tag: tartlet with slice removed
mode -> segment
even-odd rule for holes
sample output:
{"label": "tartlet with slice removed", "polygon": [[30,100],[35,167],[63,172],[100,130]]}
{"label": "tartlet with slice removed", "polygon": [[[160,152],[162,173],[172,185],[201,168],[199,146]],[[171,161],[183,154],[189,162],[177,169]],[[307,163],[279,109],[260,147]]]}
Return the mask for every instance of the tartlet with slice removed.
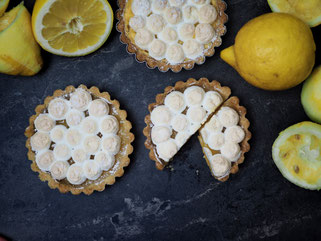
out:
{"label": "tartlet with slice removed", "polygon": [[229,177],[230,174],[234,174],[238,172],[238,165],[244,162],[244,154],[250,150],[250,146],[248,142],[251,137],[251,132],[248,130],[250,123],[245,116],[247,111],[245,107],[239,105],[239,99],[234,96],[224,102],[222,106],[218,110],[199,131],[199,135],[198,137],[203,150],[204,156],[213,176],[220,181],[226,181]]}
{"label": "tartlet with slice removed", "polygon": [[204,153],[204,156],[213,176],[220,181],[226,181],[231,173],[235,174],[238,170],[238,165],[244,161],[244,154],[250,150],[250,146],[248,142],[251,137],[250,131],[248,130],[250,123],[246,117],[246,111],[245,107],[239,105],[239,99],[236,97],[230,97],[231,92],[230,88],[221,86],[219,82],[215,81],[210,81],[204,78],[197,80],[191,78],[186,82],[179,81],[173,86],[166,87],[164,93],[156,95],[156,103],[152,103],[148,107],[150,114],[145,117],[146,126],[143,131],[146,138],[145,145],[149,152],[150,159],[154,161],[157,169],[162,170],[188,140],[192,135],[199,131],[199,136],[200,144]]}
{"label": "tartlet with slice removed", "polygon": [[30,117],[30,123],[25,132],[27,138],[26,145],[28,149],[28,157],[32,162],[31,166],[32,170],[39,173],[39,178],[43,181],[47,181],[50,188],[58,188],[61,193],[71,192],[73,194],[77,194],[84,193],[89,195],[94,191],[103,191],[106,185],[111,185],[115,183],[115,178],[124,175],[124,167],[128,166],[130,162],[129,156],[133,150],[132,143],[134,136],[130,131],[132,127],[131,123],[126,119],[127,115],[126,111],[120,109],[119,101],[115,100],[111,100],[110,95],[106,92],[100,92],[98,88],[92,86],[89,90],[85,85],[81,85],[77,88],[69,86],[64,90],[56,90],[52,96],[48,96],[42,105],[38,105],[35,110],[36,114]]}
{"label": "tartlet with slice removed", "polygon": [[190,78],[185,82],[179,81],[173,86],[166,87],[164,93],[156,95],[156,102],[149,105],[148,107],[150,114],[145,117],[146,126],[143,132],[147,139],[145,143],[146,148],[149,149],[149,156],[155,163],[157,169],[162,170],[179,150],[194,133],[196,133],[207,120],[224,101],[230,96],[231,92],[230,88],[221,86],[219,82],[215,81],[210,82],[207,78],[202,78],[198,80]]}
{"label": "tartlet with slice removed", "polygon": [[224,12],[226,8],[225,2],[221,0],[122,0],[118,0],[119,8],[116,16],[119,21],[117,25],[117,30],[121,33],[120,40],[127,45],[127,51],[136,55],[136,59],[140,62],[145,62],[149,68],[157,68],[164,73],[170,69],[175,72],[179,72],[183,68],[188,69],[192,69],[195,63],[200,64],[205,63],[205,58],[214,54],[214,48],[220,46],[222,41],[221,36],[225,34],[227,28],[223,25],[227,22],[227,16]]}

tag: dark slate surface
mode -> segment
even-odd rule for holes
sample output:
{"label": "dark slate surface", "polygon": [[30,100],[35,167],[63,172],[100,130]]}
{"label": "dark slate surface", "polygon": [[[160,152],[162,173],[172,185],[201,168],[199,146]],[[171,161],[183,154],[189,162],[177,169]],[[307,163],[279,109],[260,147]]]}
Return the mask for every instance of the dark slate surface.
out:
{"label": "dark slate surface", "polygon": [[[316,191],[309,191],[295,186],[282,177],[271,159],[271,146],[280,131],[292,124],[308,119],[304,112],[300,102],[301,85],[288,91],[278,92],[269,92],[257,89],[248,84],[229,66],[219,58],[219,51],[233,44],[236,33],[247,21],[270,10],[265,0],[232,0],[227,2],[229,19],[227,24],[228,32],[223,38],[223,45],[218,49],[214,57],[207,59],[206,63],[189,71],[161,73],[157,70],[148,70],[144,64],[137,63],[134,58],[127,53],[124,45],[119,42],[119,34],[114,29],[107,42],[100,50],[86,57],[70,58],[56,56],[43,52],[45,66],[39,74],[33,77],[8,76],[0,74],[0,109],[0,233],[16,240],[81,240],[243,240],[321,240],[321,210],[320,193]],[[31,171],[26,149],[24,131],[28,124],[28,119],[34,112],[34,108],[57,89],[80,84],[98,87],[120,101],[122,107],[128,111],[128,118],[133,124],[133,131],[136,137],[130,166],[126,168],[125,175],[101,193],[96,192],[89,196],[81,195],[61,194],[56,190],[52,190]],[[215,79],[232,88],[232,93],[240,98],[242,104],[247,107],[253,135],[251,142],[251,151],[246,156],[245,163],[240,166],[240,171],[225,183],[221,183],[213,179],[203,158],[196,135],[176,155],[173,163],[174,171],[167,169],[161,172],[156,170],[143,144],[145,139],[142,133],[148,104],[154,101],[155,96],[167,86],[190,77]],[[321,26],[313,29],[316,43],[320,42],[320,35]],[[31,12],[34,1],[25,1],[26,5]],[[111,0],[112,9],[117,9],[116,2]],[[15,5],[20,1],[12,1],[11,6]],[[320,64],[320,56],[316,62]],[[320,48],[316,53],[320,55]]]}

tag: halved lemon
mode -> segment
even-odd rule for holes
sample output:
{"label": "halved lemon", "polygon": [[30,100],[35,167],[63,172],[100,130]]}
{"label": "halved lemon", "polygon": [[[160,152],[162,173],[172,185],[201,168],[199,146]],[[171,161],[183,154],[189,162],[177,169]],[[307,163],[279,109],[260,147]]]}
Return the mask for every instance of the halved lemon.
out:
{"label": "halved lemon", "polygon": [[292,14],[299,18],[305,22],[311,27],[315,27],[321,23],[321,0],[268,0],[268,4],[269,4],[272,11],[275,12],[282,12]]}
{"label": "halved lemon", "polygon": [[307,122],[302,122],[289,127],[280,133],[278,137],[275,141],[272,148],[272,156],[275,163],[283,176],[291,182],[306,189],[317,190],[321,189],[321,125],[311,122],[305,121]]}
{"label": "halved lemon", "polygon": [[80,56],[89,54],[101,47],[108,37],[112,29],[113,23],[113,11],[107,0],[37,0],[34,7],[32,17],[32,26],[35,37],[39,44],[46,50],[54,54],[66,56]]}
{"label": "halved lemon", "polygon": [[9,0],[0,0],[0,17],[3,15],[7,8],[9,3]]}

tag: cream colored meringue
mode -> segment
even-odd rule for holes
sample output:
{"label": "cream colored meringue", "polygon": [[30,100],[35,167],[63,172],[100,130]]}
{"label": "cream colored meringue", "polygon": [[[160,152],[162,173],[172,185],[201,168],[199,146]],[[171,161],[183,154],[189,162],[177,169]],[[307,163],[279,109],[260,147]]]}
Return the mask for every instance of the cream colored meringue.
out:
{"label": "cream colored meringue", "polygon": [[237,112],[233,109],[229,107],[223,107],[218,111],[217,115],[220,121],[223,125],[224,127],[228,127],[233,126],[238,124],[239,120],[239,116]]}
{"label": "cream colored meringue", "polygon": [[71,154],[72,158],[75,162],[82,163],[86,160],[89,159],[89,155],[87,153],[84,149],[75,149],[74,151],[73,149]]}
{"label": "cream colored meringue", "polygon": [[182,12],[180,8],[176,7],[167,7],[165,10],[165,12],[164,17],[165,15],[165,20],[169,23],[173,25],[178,24],[182,19]]}
{"label": "cream colored meringue", "polygon": [[53,128],[55,125],[55,121],[47,114],[40,114],[35,120],[34,125],[35,123],[35,128],[40,131],[48,132],[53,129]]}
{"label": "cream colored meringue", "polygon": [[72,94],[71,92],[70,100],[71,106],[77,110],[82,111],[86,111],[88,107],[88,104],[92,101],[92,97],[90,93],[85,90],[81,88],[77,88]]}
{"label": "cream colored meringue", "polygon": [[83,171],[86,178],[90,180],[94,180],[98,179],[101,175],[102,174],[102,170],[99,164],[95,161],[91,160],[88,160],[84,162],[83,167]]}
{"label": "cream colored meringue", "polygon": [[170,27],[165,27],[163,31],[160,34],[160,38],[166,42],[169,43],[177,42],[178,38],[178,35],[175,29]]}
{"label": "cream colored meringue", "polygon": [[172,6],[180,7],[184,5],[186,2],[186,0],[169,0],[169,2],[171,5]]}
{"label": "cream colored meringue", "polygon": [[182,46],[178,44],[175,44],[171,45],[167,48],[166,57],[169,63],[172,64],[182,63],[184,61],[185,57],[185,55]]}
{"label": "cream colored meringue", "polygon": [[194,60],[203,55],[203,52],[204,46],[199,43],[195,40],[193,39],[189,39],[183,43],[183,49],[187,57]]}
{"label": "cream colored meringue", "polygon": [[205,124],[204,129],[209,132],[221,132],[223,130],[223,126],[222,123],[221,123],[216,115],[215,115],[211,117],[210,121]]}
{"label": "cream colored meringue", "polygon": [[183,23],[179,25],[178,30],[179,36],[182,41],[185,41],[189,39],[193,39],[195,31],[195,27],[194,24],[188,23]]}
{"label": "cream colored meringue", "polygon": [[135,36],[135,42],[137,46],[143,49],[147,50],[149,45],[153,40],[154,39],[154,35],[148,30],[144,28],[138,30]]}
{"label": "cream colored meringue", "polygon": [[32,150],[37,151],[38,151],[49,148],[51,142],[50,137],[48,133],[41,132],[37,132],[30,138],[30,142]]}
{"label": "cream colored meringue", "polygon": [[129,26],[136,32],[140,29],[144,28],[146,24],[146,23],[145,19],[141,16],[134,16],[130,19],[129,24]]}
{"label": "cream colored meringue", "polygon": [[178,150],[178,146],[176,144],[174,139],[170,139],[157,145],[156,149],[158,154],[160,158],[167,162],[176,154]]}
{"label": "cream colored meringue", "polygon": [[133,0],[131,7],[132,11],[135,15],[139,15],[146,16],[150,13],[151,9],[151,4],[149,0]]}
{"label": "cream colored meringue", "polygon": [[160,105],[153,109],[153,110],[151,113],[151,120],[154,125],[169,125],[171,120],[171,113],[168,107],[164,106],[165,105]]}
{"label": "cream colored meringue", "polygon": [[76,126],[78,126],[85,117],[85,116],[84,112],[73,109],[74,110],[70,110],[66,115],[66,122],[69,127]]}
{"label": "cream colored meringue", "polygon": [[103,134],[117,134],[117,133],[119,130],[119,123],[116,117],[112,116],[113,115],[109,115],[105,117],[101,120],[100,127],[100,129]]}
{"label": "cream colored meringue", "polygon": [[101,140],[98,136],[94,135],[89,136],[85,137],[84,142],[83,140],[83,145],[84,149],[88,154],[92,155],[99,151],[101,144]]}
{"label": "cream colored meringue", "polygon": [[231,164],[225,157],[220,154],[217,154],[213,156],[209,160],[211,169],[215,177],[222,177],[229,173],[229,172],[231,168]]}
{"label": "cream colored meringue", "polygon": [[215,133],[210,133],[207,138],[207,143],[211,149],[216,150],[220,150],[225,143],[225,141],[224,134],[220,132],[213,132]]}
{"label": "cream colored meringue", "polygon": [[210,0],[190,0],[194,3],[200,5],[205,4],[210,2]]}
{"label": "cream colored meringue", "polygon": [[68,146],[68,145],[61,143],[57,144],[56,144],[53,150],[53,153],[55,157],[55,159],[63,161],[66,161],[70,159],[71,157],[71,150]]}
{"label": "cream colored meringue", "polygon": [[206,116],[206,111],[203,107],[199,106],[192,106],[194,107],[189,107],[189,109],[187,111],[187,116],[191,122],[196,123],[202,123],[204,120]]}
{"label": "cream colored meringue", "polygon": [[119,136],[111,134],[103,138],[102,142],[102,146],[104,150],[111,154],[116,155],[120,150],[121,140]]}
{"label": "cream colored meringue", "polygon": [[157,13],[162,13],[164,11],[168,4],[168,0],[153,0],[152,3],[152,12]]}
{"label": "cream colored meringue", "polygon": [[160,33],[164,28],[166,24],[165,20],[164,19],[161,15],[157,14],[151,14],[151,15],[147,17],[146,24],[147,29],[151,32],[155,34]]}
{"label": "cream colored meringue", "polygon": [[227,127],[224,133],[225,137],[226,140],[231,142],[238,143],[242,142],[245,136],[245,133],[241,126],[230,126],[232,127]]}
{"label": "cream colored meringue", "polygon": [[55,120],[61,120],[65,119],[65,116],[69,109],[68,102],[68,101],[62,98],[55,98],[49,102],[48,111],[50,116]]}
{"label": "cream colored meringue", "polygon": [[67,176],[66,174],[67,179],[71,184],[78,185],[82,184],[86,179],[86,177],[84,173],[83,168],[82,166],[75,163],[70,166],[67,172]]}
{"label": "cream colored meringue", "polygon": [[54,142],[56,143],[59,142],[63,141],[65,137],[66,131],[67,133],[67,128],[63,125],[56,125],[50,132],[50,139]]}
{"label": "cream colored meringue", "polygon": [[211,42],[215,35],[215,31],[211,24],[201,23],[197,25],[195,31],[195,36],[196,40],[203,44],[207,44],[207,43]]}
{"label": "cream colored meringue", "polygon": [[201,7],[198,12],[199,16],[199,22],[202,23],[208,23],[208,24],[212,23],[216,20],[217,16],[217,12],[214,6],[210,4],[208,4]]}
{"label": "cream colored meringue", "polygon": [[184,132],[185,131],[181,132],[178,132],[175,137],[175,141],[179,149],[180,148],[186,143],[186,142],[190,137],[191,136],[188,132]]}
{"label": "cream colored meringue", "polygon": [[45,150],[47,151],[43,151],[36,153],[36,157],[35,159],[38,166],[42,171],[49,171],[50,169],[50,167],[55,160],[53,152],[50,150]]}
{"label": "cream colored meringue", "polygon": [[214,91],[210,91],[206,92],[203,103],[203,107],[209,112],[214,112],[221,104],[223,102],[223,98],[222,97],[218,92]]}
{"label": "cream colored meringue", "polygon": [[109,107],[108,103],[100,99],[95,99],[97,100],[93,100],[89,105],[88,111],[90,116],[98,117],[102,117],[109,114]]}
{"label": "cream colored meringue", "polygon": [[225,142],[225,143],[221,148],[220,150],[222,155],[231,161],[233,161],[232,162],[237,160],[240,154],[240,148],[239,144],[230,142]]}
{"label": "cream colored meringue", "polygon": [[96,119],[94,117],[88,116],[84,118],[81,123],[81,129],[84,133],[89,134],[97,134],[99,131],[98,127],[98,123]]}
{"label": "cream colored meringue", "polygon": [[165,126],[153,126],[151,132],[151,136],[153,143],[158,144],[162,142],[164,142],[171,138],[172,133],[171,129]]}
{"label": "cream colored meringue", "polygon": [[102,151],[96,154],[94,159],[100,166],[102,170],[107,171],[111,169],[115,162],[115,156],[110,154],[106,152],[102,152]]}
{"label": "cream colored meringue", "polygon": [[183,17],[185,22],[188,23],[195,24],[199,21],[198,18],[198,9],[196,7],[188,5],[183,8]]}
{"label": "cream colored meringue", "polygon": [[66,140],[69,145],[73,147],[77,146],[81,144],[82,136],[82,134],[75,128],[69,128],[66,132]]}
{"label": "cream colored meringue", "polygon": [[178,114],[173,117],[171,124],[172,128],[177,132],[188,131],[189,123],[188,119],[187,119],[186,115],[182,114]]}
{"label": "cream colored meringue", "polygon": [[166,50],[166,45],[163,41],[158,39],[154,39],[151,43],[149,47],[149,52],[150,56],[156,59],[161,59],[165,56]]}
{"label": "cream colored meringue", "polygon": [[205,94],[205,92],[201,87],[195,86],[191,86],[193,87],[189,87],[184,91],[184,95],[188,106],[192,106],[201,105],[202,102]]}
{"label": "cream colored meringue", "polygon": [[186,106],[185,99],[184,101],[184,96],[181,92],[177,91],[172,91],[172,92],[168,94],[165,98],[164,102],[165,106],[166,106],[174,112],[176,113],[180,113],[185,110]]}
{"label": "cream colored meringue", "polygon": [[50,172],[52,177],[57,180],[61,180],[65,178],[67,174],[68,168],[69,170],[69,166],[68,162],[64,161],[56,161],[51,165],[50,170]]}

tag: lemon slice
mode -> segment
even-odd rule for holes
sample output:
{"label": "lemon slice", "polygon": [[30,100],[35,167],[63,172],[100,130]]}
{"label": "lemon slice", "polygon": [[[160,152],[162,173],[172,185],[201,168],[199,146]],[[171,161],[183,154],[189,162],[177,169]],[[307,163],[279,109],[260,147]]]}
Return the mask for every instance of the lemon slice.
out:
{"label": "lemon slice", "polygon": [[32,26],[35,37],[39,44],[46,50],[54,54],[66,56],[79,56],[86,55],[98,49],[107,39],[112,29],[113,23],[113,12],[107,0],[37,0],[35,4],[32,16]]}
{"label": "lemon slice", "polygon": [[7,8],[9,3],[9,0],[0,0],[0,17],[3,15]]}
{"label": "lemon slice", "polygon": [[280,12],[289,13],[294,15],[304,21],[313,28],[321,23],[321,0],[268,0],[268,2],[273,12]]}
{"label": "lemon slice", "polygon": [[272,148],[272,156],[275,163],[283,176],[291,182],[301,187],[313,190],[321,188],[321,125],[310,122],[302,122],[292,126],[281,132],[275,141]]}

